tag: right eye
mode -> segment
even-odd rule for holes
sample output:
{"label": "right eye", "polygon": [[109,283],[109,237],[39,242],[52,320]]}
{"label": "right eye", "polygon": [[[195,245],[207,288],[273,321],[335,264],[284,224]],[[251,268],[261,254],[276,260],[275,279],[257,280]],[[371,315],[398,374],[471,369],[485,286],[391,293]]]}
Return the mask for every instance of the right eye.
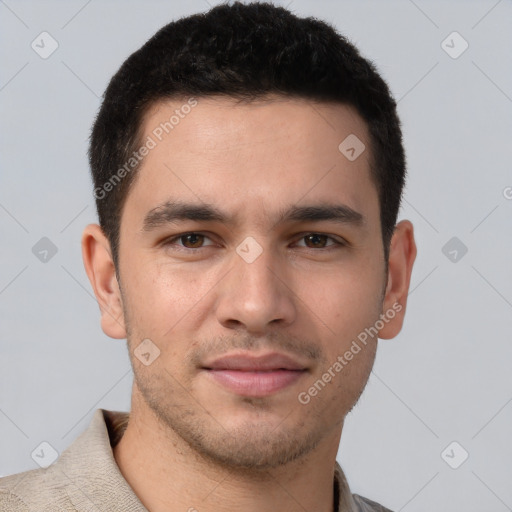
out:
{"label": "right eye", "polygon": [[[179,248],[179,250],[189,249],[193,250],[196,249],[200,249],[209,245],[214,245],[212,244],[203,245],[205,240],[212,240],[205,235],[201,233],[194,232],[190,232],[177,235],[170,239],[164,242],[164,246],[175,246]],[[181,244],[177,244],[176,241],[181,242]]]}

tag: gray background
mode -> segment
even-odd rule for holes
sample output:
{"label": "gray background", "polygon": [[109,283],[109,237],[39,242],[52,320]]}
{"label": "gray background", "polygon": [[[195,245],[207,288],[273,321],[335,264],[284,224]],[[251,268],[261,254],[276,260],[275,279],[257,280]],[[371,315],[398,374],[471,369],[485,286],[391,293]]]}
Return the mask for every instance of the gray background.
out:
{"label": "gray background", "polygon": [[[397,339],[380,341],[375,369],[361,401],[347,419],[338,456],[353,490],[398,511],[512,511],[512,346],[510,342],[512,295],[512,199],[511,144],[512,138],[512,6],[510,1],[308,1],[282,2],[299,15],[313,15],[331,22],[377,64],[399,102],[410,172],[402,215],[414,223],[419,253],[413,273],[405,327]],[[86,156],[88,134],[106,84],[123,60],[165,23],[180,16],[209,9],[207,1],[88,1],[48,2],[0,0],[0,122],[2,127],[0,205],[1,247],[0,286],[0,476],[37,467],[30,454],[44,440],[61,452],[85,429],[96,407],[128,411],[132,377],[125,341],[108,339],[99,328],[99,311],[81,262],[80,237],[83,227],[96,219]],[[42,59],[30,46],[42,31],[48,31],[60,46],[48,59]],[[470,44],[458,58],[451,58],[440,44],[455,30]],[[31,250],[42,237],[50,238],[58,252],[44,263]],[[462,40],[447,39],[452,53],[461,50]],[[459,463],[464,449],[470,456],[457,470],[447,465]],[[455,440],[459,444],[443,458],[442,451]],[[456,245],[441,249],[455,235]],[[461,243],[469,250],[462,257]]]}

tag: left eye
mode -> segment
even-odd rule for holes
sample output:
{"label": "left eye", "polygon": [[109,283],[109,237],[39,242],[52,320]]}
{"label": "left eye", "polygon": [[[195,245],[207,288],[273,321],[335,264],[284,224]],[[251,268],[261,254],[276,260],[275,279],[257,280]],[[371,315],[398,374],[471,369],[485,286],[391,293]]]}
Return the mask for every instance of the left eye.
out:
{"label": "left eye", "polygon": [[[334,245],[342,245],[341,243],[331,237],[330,236],[318,233],[311,233],[301,237],[300,240],[305,242],[305,246],[311,248],[321,248],[328,247]],[[330,240],[332,243],[328,244],[326,243]]]}

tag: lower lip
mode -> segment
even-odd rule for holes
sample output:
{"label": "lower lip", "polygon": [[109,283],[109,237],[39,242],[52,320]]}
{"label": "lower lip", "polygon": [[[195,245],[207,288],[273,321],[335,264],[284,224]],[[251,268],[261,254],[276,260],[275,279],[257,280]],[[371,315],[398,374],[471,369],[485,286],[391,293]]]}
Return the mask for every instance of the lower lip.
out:
{"label": "lower lip", "polygon": [[305,370],[286,370],[282,369],[273,371],[247,371],[225,370],[210,370],[206,370],[212,377],[217,382],[229,390],[239,395],[245,396],[260,397],[266,396],[281,390],[296,382],[305,372]]}

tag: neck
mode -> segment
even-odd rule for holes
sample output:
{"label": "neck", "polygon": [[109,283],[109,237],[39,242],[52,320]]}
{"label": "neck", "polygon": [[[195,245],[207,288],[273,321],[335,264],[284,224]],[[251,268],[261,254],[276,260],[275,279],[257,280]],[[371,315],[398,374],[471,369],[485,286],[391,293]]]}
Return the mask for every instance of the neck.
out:
{"label": "neck", "polygon": [[309,455],[280,467],[266,470],[244,470],[222,467],[203,457],[195,451],[174,432],[164,426],[146,405],[134,397],[129,423],[123,436],[113,450],[114,457],[121,472],[145,507],[152,512],[225,512],[238,510],[255,511],[303,512],[308,509],[323,512],[333,512],[334,480],[334,467],[342,426],[328,436]]}

